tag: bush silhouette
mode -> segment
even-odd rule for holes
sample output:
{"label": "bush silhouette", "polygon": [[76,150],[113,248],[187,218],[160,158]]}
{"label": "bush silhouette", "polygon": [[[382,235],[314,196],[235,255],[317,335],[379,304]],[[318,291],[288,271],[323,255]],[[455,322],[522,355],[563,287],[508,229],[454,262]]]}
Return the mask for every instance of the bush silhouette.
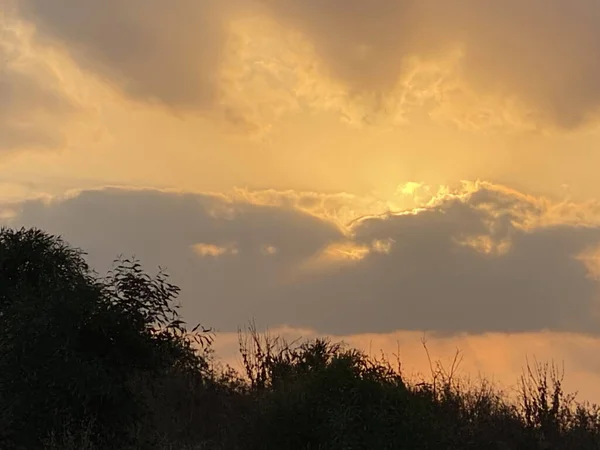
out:
{"label": "bush silhouette", "polygon": [[166,276],[160,273],[153,279],[144,273],[136,261],[122,260],[104,280],[96,277],[86,264],[81,251],[68,246],[61,239],[35,229],[12,230],[4,228],[0,231],[0,397],[4,411],[4,423],[0,431],[3,441],[24,448],[34,448],[52,433],[67,428],[82,426],[95,437],[109,438],[114,443],[126,443],[131,427],[142,418],[143,408],[137,394],[129,386],[135,376],[157,376],[169,370],[201,371],[206,363],[194,349],[192,338],[207,339],[208,335],[197,333],[188,334],[173,302],[179,288],[168,283]]}

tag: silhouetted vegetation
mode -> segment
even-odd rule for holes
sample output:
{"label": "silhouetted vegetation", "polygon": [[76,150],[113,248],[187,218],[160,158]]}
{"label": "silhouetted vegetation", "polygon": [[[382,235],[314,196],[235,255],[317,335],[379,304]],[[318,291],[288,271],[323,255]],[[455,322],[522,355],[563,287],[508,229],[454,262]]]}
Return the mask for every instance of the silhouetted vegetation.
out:
{"label": "silhouetted vegetation", "polygon": [[110,274],[102,278],[89,269],[80,251],[69,246],[60,239],[35,229],[0,229],[0,449],[190,449],[420,449],[468,450],[495,449],[600,449],[600,410],[595,406],[576,402],[574,397],[563,392],[562,375],[554,365],[531,363],[524,372],[516,400],[485,382],[473,385],[455,377],[455,363],[448,369],[432,364],[431,379],[420,383],[403,376],[400,366],[324,339],[289,343],[260,334],[252,327],[240,333],[240,351],[245,370],[242,374],[219,364],[211,349],[213,334],[199,325],[188,331],[175,302],[179,291],[162,272],[151,278],[135,260],[118,260]]}

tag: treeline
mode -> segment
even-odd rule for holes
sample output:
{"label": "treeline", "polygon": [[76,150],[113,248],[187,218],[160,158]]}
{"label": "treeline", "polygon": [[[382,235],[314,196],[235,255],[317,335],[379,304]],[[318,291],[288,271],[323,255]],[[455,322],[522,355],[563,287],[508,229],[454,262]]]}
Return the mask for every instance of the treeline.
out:
{"label": "treeline", "polygon": [[240,350],[245,369],[243,373],[221,366],[212,350],[213,333],[199,324],[189,328],[180,316],[176,301],[179,290],[164,273],[149,277],[135,260],[119,260],[105,277],[97,275],[86,264],[83,252],[38,229],[0,229],[0,449],[96,450],[143,449],[245,449],[334,449],[480,450],[485,449],[600,449],[600,412],[595,405],[581,404],[562,390],[562,378],[554,366],[535,364],[521,378],[519,395],[515,401],[485,382],[473,387],[436,365],[429,382],[412,382],[384,358],[376,359],[343,345],[320,339],[292,344],[262,336],[251,328],[240,335]]}

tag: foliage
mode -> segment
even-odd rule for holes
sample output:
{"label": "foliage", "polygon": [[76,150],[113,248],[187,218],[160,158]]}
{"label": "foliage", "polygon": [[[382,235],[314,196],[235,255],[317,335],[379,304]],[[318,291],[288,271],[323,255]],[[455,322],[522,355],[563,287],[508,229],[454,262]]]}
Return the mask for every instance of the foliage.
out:
{"label": "foliage", "polygon": [[189,335],[172,302],[179,289],[170,284],[162,273],[153,278],[143,273],[137,261],[122,260],[105,279],[98,278],[88,267],[80,250],[71,248],[59,238],[35,229],[1,229],[0,236],[0,399],[6,417],[0,434],[0,438],[11,445],[32,448],[40,443],[50,434],[73,424],[84,424],[93,438],[101,435],[115,441],[128,441],[129,428],[142,418],[143,410],[137,395],[129,386],[133,377],[160,373],[175,369],[200,371],[205,363],[192,347],[195,342],[203,343],[211,336],[196,328]]}

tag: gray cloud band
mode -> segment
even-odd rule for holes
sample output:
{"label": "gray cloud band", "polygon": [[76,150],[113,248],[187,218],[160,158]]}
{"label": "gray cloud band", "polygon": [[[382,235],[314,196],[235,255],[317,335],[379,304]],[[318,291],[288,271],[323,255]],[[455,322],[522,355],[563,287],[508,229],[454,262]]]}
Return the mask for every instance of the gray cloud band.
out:
{"label": "gray cloud band", "polygon": [[[573,257],[600,242],[600,227],[559,225],[525,229],[514,225],[523,214],[538,214],[536,206],[514,195],[482,189],[465,199],[449,199],[418,213],[367,218],[357,223],[353,230],[352,245],[368,247],[375,242],[392,242],[387,251],[373,251],[360,259],[307,272],[300,269],[334,242],[346,242],[347,236],[329,222],[283,206],[262,206],[245,203],[227,203],[216,197],[147,191],[110,190],[82,192],[78,197],[48,204],[34,201],[22,204],[19,215],[10,223],[37,226],[64,236],[68,241],[89,251],[89,261],[103,273],[117,254],[137,255],[148,269],[164,266],[182,288],[185,316],[230,332],[254,316],[260,325],[292,325],[340,335],[364,332],[385,332],[395,330],[427,330],[445,334],[550,330],[598,334],[600,319],[597,314],[599,286],[582,261]],[[507,251],[487,252],[465,243],[474,236],[492,243],[510,242]],[[194,250],[196,244],[204,244],[202,253]]]}

